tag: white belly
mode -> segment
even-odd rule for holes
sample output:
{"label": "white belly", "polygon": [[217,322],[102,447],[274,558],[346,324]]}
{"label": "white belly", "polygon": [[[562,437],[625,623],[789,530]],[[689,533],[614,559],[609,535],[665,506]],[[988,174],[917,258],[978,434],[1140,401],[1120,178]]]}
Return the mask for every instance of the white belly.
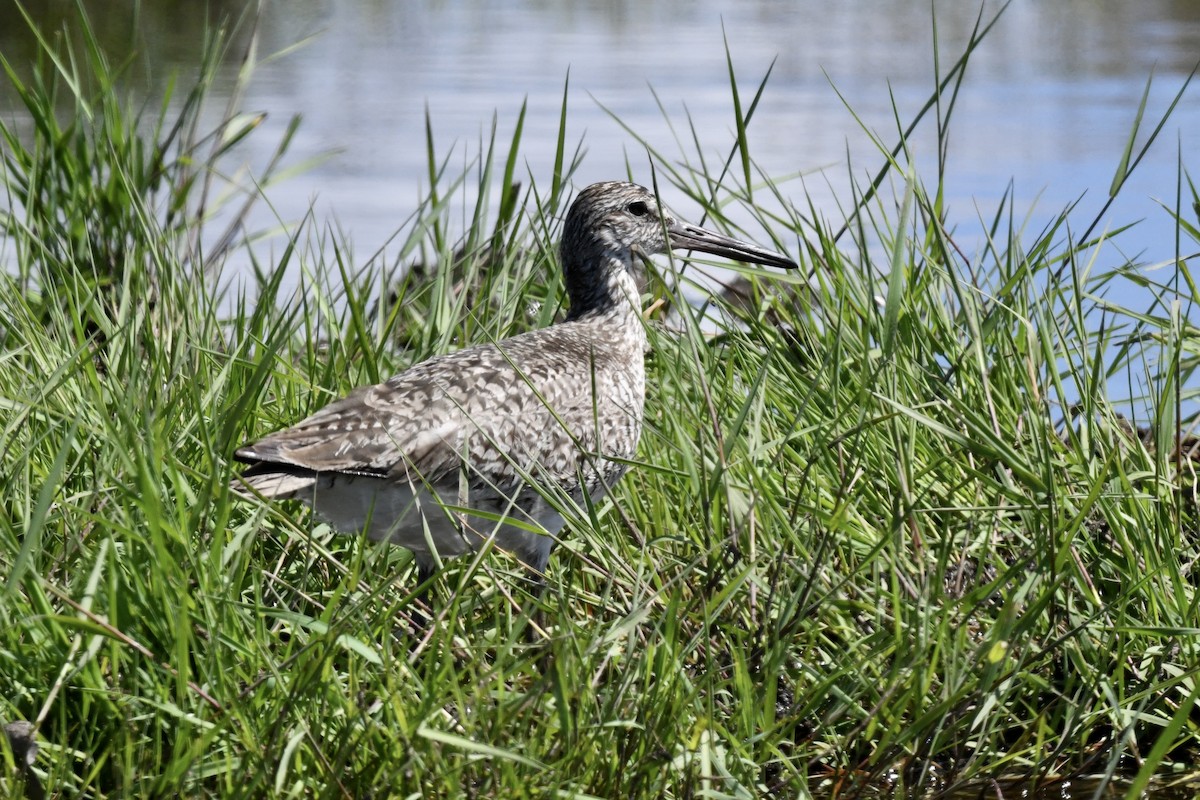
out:
{"label": "white belly", "polygon": [[551,536],[563,528],[564,518],[540,497],[523,498],[520,506],[508,501],[488,501],[480,507],[464,502],[458,493],[439,487],[434,491],[424,489],[414,492],[411,487],[378,478],[346,475],[322,476],[311,489],[296,492],[294,496],[308,504],[337,531],[348,534],[366,533],[371,540],[399,545],[412,550],[422,567],[430,568],[440,559],[452,558],[480,548],[492,541],[501,549],[510,552],[535,570],[544,571],[554,540]]}

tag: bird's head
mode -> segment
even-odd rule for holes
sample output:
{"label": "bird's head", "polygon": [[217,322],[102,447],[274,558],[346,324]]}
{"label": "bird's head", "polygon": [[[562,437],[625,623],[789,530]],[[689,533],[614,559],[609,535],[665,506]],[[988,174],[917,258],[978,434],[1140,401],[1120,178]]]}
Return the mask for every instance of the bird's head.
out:
{"label": "bird's head", "polygon": [[700,251],[741,261],[785,268],[797,268],[794,262],[769,250],[678,220],[660,205],[656,196],[644,187],[629,182],[603,182],[590,185],[578,194],[567,215],[561,246],[561,256],[566,286],[571,302],[573,317],[594,311],[602,311],[623,299],[618,291],[629,284],[626,276],[640,261],[637,255],[650,256],[670,249]]}

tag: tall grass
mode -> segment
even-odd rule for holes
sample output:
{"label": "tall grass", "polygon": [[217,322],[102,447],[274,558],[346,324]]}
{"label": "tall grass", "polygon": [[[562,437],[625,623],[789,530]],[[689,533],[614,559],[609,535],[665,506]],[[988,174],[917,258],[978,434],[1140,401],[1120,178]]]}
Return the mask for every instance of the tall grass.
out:
{"label": "tall grass", "polygon": [[[571,519],[541,596],[532,596],[518,566],[498,552],[451,563],[439,578],[430,622],[413,630],[415,574],[404,551],[339,537],[297,508],[236,502],[227,489],[235,445],[433,354],[548,324],[562,313],[555,247],[577,157],[561,137],[549,187],[517,174],[522,112],[509,139],[487,141],[470,171],[454,175],[429,136],[430,192],[400,233],[393,262],[351,263],[349,241],[301,226],[275,264],[262,263],[240,234],[201,235],[211,211],[195,188],[223,170],[232,141],[254,130],[231,111],[205,139],[198,113],[222,47],[216,36],[195,89],[148,120],[107,92],[118,77],[92,42],[73,55],[49,41],[35,80],[19,84],[36,129],[26,138],[6,128],[4,241],[18,268],[0,278],[0,452],[6,499],[0,519],[0,718],[37,723],[36,779],[64,796],[362,797],[371,796],[775,797],[950,789],[1001,776],[1025,787],[1087,774],[1128,788],[1188,778],[1199,754],[1196,480],[1178,451],[1182,404],[1195,389],[1190,282],[1151,283],[1134,263],[1105,268],[1115,249],[1069,208],[1042,232],[1025,232],[1010,201],[977,224],[986,244],[967,258],[940,203],[941,172],[928,184],[889,143],[879,143],[890,170],[832,214],[756,172],[745,134],[766,79],[738,107],[729,171],[682,153],[653,155],[663,197],[691,197],[716,225],[748,215],[814,277],[806,285],[748,272],[750,303],[713,311],[674,301],[669,325],[651,324],[647,424],[637,463],[610,498]],[[1152,424],[1144,433],[1117,416],[1105,395],[1115,374],[1145,378]],[[1114,307],[1097,292],[1115,278],[1141,280],[1158,300],[1149,311]],[[1178,260],[1200,237],[1183,210],[1198,199],[1181,166],[1175,208]],[[253,292],[224,295],[218,267],[232,252],[256,265]],[[928,108],[945,131],[968,54],[949,69]],[[697,273],[670,265],[660,285],[677,294]],[[283,271],[303,274],[303,293],[283,295]],[[53,109],[66,92],[76,111],[61,127]],[[23,777],[9,764],[0,791],[13,792]],[[452,222],[471,196],[466,230]]]}

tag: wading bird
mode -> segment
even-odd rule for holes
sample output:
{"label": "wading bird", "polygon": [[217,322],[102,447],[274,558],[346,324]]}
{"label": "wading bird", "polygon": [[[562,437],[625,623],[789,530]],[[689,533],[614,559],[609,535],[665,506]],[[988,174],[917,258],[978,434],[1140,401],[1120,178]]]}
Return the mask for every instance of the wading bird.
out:
{"label": "wading bird", "polygon": [[362,386],[295,425],[236,450],[235,458],[251,465],[232,484],[241,495],[305,501],[338,531],[398,544],[414,552],[423,583],[441,560],[475,550],[491,540],[539,574],[545,571],[556,533],[562,528],[564,502],[598,498],[621,478],[635,453],[643,425],[645,331],[635,273],[641,258],[673,249],[698,251],[769,266],[796,268],[796,263],[769,250],[679,221],[661,209],[654,194],[630,182],[595,183],[579,193],[566,218],[560,254],[570,306],[566,319],[549,327],[425,360],[378,385]]}

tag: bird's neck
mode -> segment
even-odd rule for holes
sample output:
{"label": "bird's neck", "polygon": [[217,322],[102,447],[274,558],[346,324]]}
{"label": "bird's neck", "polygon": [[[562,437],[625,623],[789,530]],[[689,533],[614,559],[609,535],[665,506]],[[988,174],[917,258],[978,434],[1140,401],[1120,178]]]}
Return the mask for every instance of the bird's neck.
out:
{"label": "bird's neck", "polygon": [[580,269],[573,270],[574,276],[586,276],[585,280],[569,281],[567,286],[570,302],[567,320],[578,320],[596,317],[611,317],[619,321],[641,316],[640,294],[630,266],[615,256],[606,256],[600,263],[585,265]]}

